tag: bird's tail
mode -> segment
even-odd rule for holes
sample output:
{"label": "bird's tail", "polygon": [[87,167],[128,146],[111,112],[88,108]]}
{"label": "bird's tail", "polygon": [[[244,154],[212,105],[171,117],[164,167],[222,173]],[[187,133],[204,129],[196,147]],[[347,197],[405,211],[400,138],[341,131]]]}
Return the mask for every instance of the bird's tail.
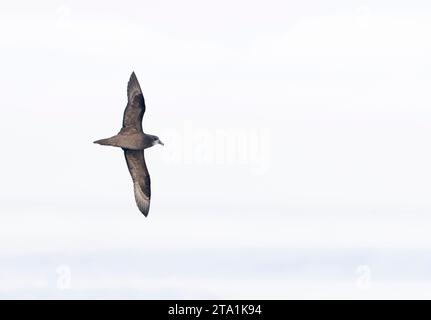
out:
{"label": "bird's tail", "polygon": [[138,141],[129,135],[126,135],[118,134],[114,136],[109,138],[94,141],[94,143],[102,145],[118,147],[125,149],[136,150],[142,150],[142,141]]}
{"label": "bird's tail", "polygon": [[114,137],[103,139],[99,139],[101,140],[94,141],[94,143],[102,145],[113,146],[118,146],[118,142],[115,136]]}

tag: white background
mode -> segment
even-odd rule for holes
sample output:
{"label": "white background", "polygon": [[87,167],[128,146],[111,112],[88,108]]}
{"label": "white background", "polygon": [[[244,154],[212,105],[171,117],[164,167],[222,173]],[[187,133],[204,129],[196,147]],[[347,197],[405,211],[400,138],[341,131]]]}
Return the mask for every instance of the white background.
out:
{"label": "white background", "polygon": [[[0,132],[2,144],[0,174],[0,298],[431,298],[431,196],[431,155],[429,140],[431,133],[431,63],[431,5],[425,1],[126,1],[3,1],[0,5]],[[134,202],[132,184],[121,150],[94,145],[91,141],[117,134],[126,102],[126,84],[132,69],[136,72],[147,102],[144,131],[158,135],[165,144],[145,151],[152,180],[152,203],[148,219],[141,215]],[[243,138],[217,141],[219,134]]]}

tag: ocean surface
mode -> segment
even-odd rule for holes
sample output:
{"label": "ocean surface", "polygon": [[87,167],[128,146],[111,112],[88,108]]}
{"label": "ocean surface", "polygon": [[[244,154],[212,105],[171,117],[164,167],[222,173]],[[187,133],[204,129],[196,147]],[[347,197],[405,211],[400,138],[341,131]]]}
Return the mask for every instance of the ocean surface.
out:
{"label": "ocean surface", "polygon": [[318,210],[313,213],[276,212],[261,214],[257,213],[208,211],[191,213],[153,212],[146,219],[135,211],[122,212],[118,210],[94,211],[64,210],[56,212],[53,208],[40,207],[25,212],[10,210],[3,218],[0,228],[0,298],[63,299],[109,298],[128,299],[287,299],[300,298],[321,299],[431,298],[431,238],[429,234],[431,219],[423,213],[412,214],[400,212],[393,215],[370,213],[344,215],[340,212],[319,214]]}

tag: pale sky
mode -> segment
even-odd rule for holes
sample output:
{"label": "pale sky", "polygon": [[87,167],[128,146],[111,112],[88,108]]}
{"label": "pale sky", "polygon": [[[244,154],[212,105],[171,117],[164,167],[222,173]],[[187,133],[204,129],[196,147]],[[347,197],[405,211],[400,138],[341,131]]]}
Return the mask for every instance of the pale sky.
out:
{"label": "pale sky", "polygon": [[[125,103],[125,85],[131,71],[135,70],[141,82],[148,105],[144,123],[145,131],[161,136],[176,136],[178,140],[147,152],[154,185],[155,207],[175,203],[174,207],[190,208],[197,203],[203,206],[216,205],[281,209],[287,205],[329,204],[430,206],[431,153],[426,145],[431,131],[428,87],[430,83],[428,59],[431,47],[428,37],[431,28],[428,3],[409,3],[409,7],[378,1],[369,4],[365,1],[316,3],[271,1],[265,3],[232,1],[210,5],[199,1],[180,3],[165,1],[149,4],[140,1],[115,3],[45,1],[24,6],[11,2],[2,4],[0,26],[2,58],[0,82],[3,89],[1,130],[8,138],[4,143],[1,195],[6,202],[19,200],[20,204],[52,201],[99,202],[109,194],[108,201],[130,200],[130,184],[121,151],[91,145],[93,140],[118,132]],[[250,144],[254,134],[266,141],[253,161],[249,153],[244,164],[202,164],[194,157],[186,164],[181,157],[198,147],[200,134],[210,158],[226,149],[207,139],[214,139],[217,130],[245,134]],[[181,159],[173,163],[165,156],[171,152]],[[253,167],[264,167],[263,173],[255,176]],[[187,141],[192,145],[186,150],[178,147]],[[185,127],[191,127],[191,138],[186,138]],[[261,136],[268,129],[267,138]]]}

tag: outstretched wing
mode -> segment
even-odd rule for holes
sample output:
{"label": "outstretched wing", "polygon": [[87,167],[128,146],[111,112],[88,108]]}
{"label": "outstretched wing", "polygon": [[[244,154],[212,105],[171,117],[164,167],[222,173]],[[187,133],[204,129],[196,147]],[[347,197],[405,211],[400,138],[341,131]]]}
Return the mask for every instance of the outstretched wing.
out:
{"label": "outstretched wing", "polygon": [[135,133],[138,132],[142,132],[142,120],[145,110],[145,103],[143,95],[138,81],[134,72],[132,72],[128,84],[127,90],[128,102],[124,112],[123,119],[123,125],[120,133],[125,134]]}
{"label": "outstretched wing", "polygon": [[134,185],[134,192],[136,203],[140,211],[146,216],[148,215],[150,204],[151,193],[150,182],[150,178],[147,167],[145,161],[144,154],[144,150],[134,150],[124,149],[127,165],[133,181]]}

